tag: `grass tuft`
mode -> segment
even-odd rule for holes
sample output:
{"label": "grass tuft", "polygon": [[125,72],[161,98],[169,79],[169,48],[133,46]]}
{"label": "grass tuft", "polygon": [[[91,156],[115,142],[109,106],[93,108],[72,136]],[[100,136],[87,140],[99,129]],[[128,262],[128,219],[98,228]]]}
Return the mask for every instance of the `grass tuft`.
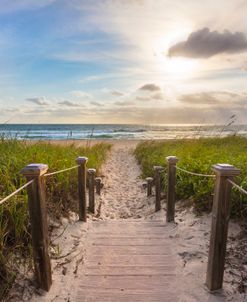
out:
{"label": "grass tuft", "polygon": [[[20,174],[20,170],[28,164],[33,163],[41,163],[48,164],[50,172],[56,171],[76,165],[75,161],[78,156],[85,156],[89,158],[88,167],[93,167],[99,170],[106,157],[111,145],[104,143],[96,144],[91,146],[77,147],[73,144],[65,146],[42,142],[33,143],[27,142],[22,142],[14,139],[10,140],[6,140],[2,138],[0,141],[0,200],[8,195],[27,182]],[[13,267],[18,267],[13,261],[13,255],[17,255],[19,259],[31,259],[31,242],[26,189],[24,190],[0,206],[0,300],[6,292],[10,285],[14,280],[16,271]],[[54,219],[59,219],[60,217],[68,214],[70,210],[77,211],[77,169],[71,171],[48,177],[46,181],[46,191],[47,208],[49,215]]]}
{"label": "grass tuft", "polygon": [[[178,166],[189,171],[206,174],[213,174],[211,167],[217,163],[228,163],[233,165],[241,170],[241,174],[234,180],[244,188],[247,188],[247,139],[241,137],[234,136],[224,138],[192,139],[188,139],[165,141],[161,142],[153,141],[142,142],[138,144],[134,152],[136,157],[142,168],[142,177],[153,176],[153,165],[160,165],[166,167],[166,156],[174,155],[179,158]],[[177,200],[184,199],[190,199],[195,209],[199,211],[204,210],[210,210],[212,206],[214,179],[208,178],[204,178],[195,176],[191,176],[177,170],[177,181],[176,188]],[[232,207],[231,212],[232,216],[243,217],[247,217],[247,197],[242,194],[233,188],[232,197]],[[164,186],[166,186],[166,178],[164,174]]]}

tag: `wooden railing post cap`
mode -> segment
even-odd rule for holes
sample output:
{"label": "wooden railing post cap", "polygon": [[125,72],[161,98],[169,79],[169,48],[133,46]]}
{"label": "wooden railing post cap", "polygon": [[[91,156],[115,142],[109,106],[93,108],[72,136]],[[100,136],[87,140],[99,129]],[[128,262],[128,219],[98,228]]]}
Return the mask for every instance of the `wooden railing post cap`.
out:
{"label": "wooden railing post cap", "polygon": [[218,175],[221,176],[227,176],[231,177],[232,176],[236,176],[240,174],[240,170],[236,168],[232,165],[226,164],[222,163],[224,164],[216,164],[212,166],[213,171]]}
{"label": "wooden railing post cap", "polygon": [[44,175],[48,170],[48,165],[44,164],[36,163],[32,164],[30,164],[23,168],[23,169],[19,172],[25,176],[31,176],[36,177]]}
{"label": "wooden railing post cap", "polygon": [[92,168],[89,168],[88,171],[89,174],[95,174],[96,173],[96,169]]}
{"label": "wooden railing post cap", "polygon": [[170,156],[166,157],[166,159],[168,163],[169,164],[174,165],[180,160],[175,156]]}
{"label": "wooden railing post cap", "polygon": [[88,159],[87,157],[79,157],[81,156],[77,157],[76,161],[78,165],[79,164],[83,164],[87,163]]}
{"label": "wooden railing post cap", "polygon": [[156,170],[160,171],[158,170],[162,170],[165,169],[161,166],[154,166],[153,168],[156,172]]}

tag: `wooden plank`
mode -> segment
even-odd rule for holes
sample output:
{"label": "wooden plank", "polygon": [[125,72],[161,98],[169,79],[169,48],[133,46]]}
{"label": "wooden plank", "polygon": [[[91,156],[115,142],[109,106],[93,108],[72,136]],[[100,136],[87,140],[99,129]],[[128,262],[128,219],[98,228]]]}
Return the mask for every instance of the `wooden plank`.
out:
{"label": "wooden plank", "polygon": [[141,235],[145,235],[149,234],[150,236],[154,236],[155,234],[160,235],[164,234],[164,236],[166,231],[167,233],[165,234],[168,234],[169,229],[157,228],[150,230],[150,228],[146,228],[138,229],[136,230],[132,228],[132,229],[121,228],[116,228],[113,230],[112,231],[107,228],[102,228],[98,230],[89,230],[88,233],[94,235],[104,236],[112,235],[117,236],[115,235],[127,236],[125,235],[131,236],[135,236],[137,237]]}
{"label": "wooden plank", "polygon": [[163,247],[149,246],[145,246],[145,248],[142,246],[124,246],[120,247],[110,246],[98,247],[92,246],[90,249],[90,254],[93,255],[103,255],[107,254],[112,255],[124,255],[129,254],[134,255],[132,254],[141,255],[169,255],[170,253],[167,248]]}
{"label": "wooden plank", "polygon": [[143,265],[137,266],[114,266],[116,265],[108,266],[103,265],[105,266],[97,265],[99,266],[90,266],[92,267],[87,266],[85,270],[85,275],[88,276],[102,275],[113,276],[124,276],[122,275],[135,276],[155,275],[164,276],[174,276],[174,266],[169,265],[157,266],[141,266]]}
{"label": "wooden plank", "polygon": [[102,265],[109,265],[109,263],[112,265],[119,265],[120,262],[122,266],[123,265],[134,265],[132,264],[140,265],[142,264],[143,266],[148,265],[154,265],[152,266],[162,265],[168,263],[170,263],[171,256],[169,255],[111,255],[111,257],[108,257],[108,255],[102,256],[104,255],[98,256],[100,255],[88,255],[85,260],[86,265],[95,265],[99,263]]}
{"label": "wooden plank", "polygon": [[170,287],[171,281],[166,279],[168,278],[157,275],[149,276],[139,276],[138,278],[135,276],[118,276],[116,279],[116,276],[111,276],[107,275],[103,277],[99,275],[95,276],[84,276],[79,279],[82,286],[87,286],[90,288],[94,288],[94,290],[104,287],[105,288],[118,289],[122,289],[122,288],[131,290],[131,289],[135,290],[140,289],[149,289],[164,288]]}
{"label": "wooden plank", "polygon": [[139,229],[144,226],[149,227],[160,227],[167,226],[167,224],[163,221],[146,221],[142,220],[132,221],[129,222],[125,220],[120,221],[114,220],[110,221],[103,221],[91,222],[91,224],[95,229],[100,228],[104,226],[109,227],[114,225],[115,226],[122,227],[126,226],[128,228],[135,227]]}
{"label": "wooden plank", "polygon": [[146,238],[144,239],[140,238],[126,239],[118,238],[102,239],[98,238],[97,241],[96,241],[92,239],[89,241],[87,242],[93,246],[139,246],[163,246],[167,244],[167,239],[161,238],[163,239],[158,239]]}
{"label": "wooden plank", "polygon": [[[98,294],[98,295],[93,293],[85,295],[81,290],[76,297],[76,301],[81,302],[134,302],[173,302],[184,301],[180,299],[178,299],[177,295],[176,295],[172,293],[163,294],[165,293],[157,294],[154,292],[150,295],[152,296],[147,296],[147,294],[124,294],[126,293],[118,294],[120,293],[114,294],[102,293]],[[164,299],[165,296],[165,301]]]}
{"label": "wooden plank", "polygon": [[108,301],[121,302],[134,301],[151,302],[178,301],[176,292],[174,294],[174,287],[176,279],[176,274],[174,260],[171,256],[171,249],[169,235],[169,231],[173,229],[162,222],[152,221],[145,222],[141,221],[137,222],[120,221],[103,221],[92,223],[88,236],[87,247],[84,264],[84,268],[82,272],[78,277],[81,285],[78,293],[76,301]]}
{"label": "wooden plank", "polygon": [[168,234],[160,233],[162,234],[151,234],[147,235],[147,233],[142,234],[137,236],[134,233],[132,234],[110,234],[111,233],[105,234],[92,233],[91,232],[89,241],[90,240],[94,241],[100,239],[100,240],[117,239],[125,240],[140,239],[144,240],[147,239],[156,239],[158,240],[165,239],[169,238]]}
{"label": "wooden plank", "polygon": [[117,224],[129,224],[127,225],[135,224],[141,226],[142,223],[148,223],[153,224],[164,223],[164,220],[160,219],[150,220],[152,219],[125,219],[119,220],[121,219],[115,220],[111,219],[113,220],[103,220],[91,221],[92,225],[98,226],[104,224],[108,225]]}
{"label": "wooden plank", "polygon": [[[87,285],[85,286],[81,286],[80,288],[83,292],[85,294],[89,294],[89,297],[93,292],[93,295],[98,294],[118,294],[123,295],[129,294],[140,295],[144,294],[149,295],[154,293],[157,294],[163,294],[164,292],[164,286],[156,287],[152,289],[153,288],[144,288],[140,289],[140,288],[127,289],[123,287],[118,288],[114,288],[110,287],[109,288],[105,287],[91,287]],[[166,293],[170,291],[171,294],[172,292],[172,285],[168,283],[164,283],[165,286],[167,286],[166,291],[167,289]]]}

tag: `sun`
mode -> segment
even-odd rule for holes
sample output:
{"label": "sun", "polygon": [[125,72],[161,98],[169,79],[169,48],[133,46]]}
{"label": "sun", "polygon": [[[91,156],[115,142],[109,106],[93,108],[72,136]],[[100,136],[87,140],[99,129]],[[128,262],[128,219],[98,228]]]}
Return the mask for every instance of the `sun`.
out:
{"label": "sun", "polygon": [[198,67],[198,63],[196,60],[180,58],[171,58],[167,57],[164,59],[163,66],[164,70],[171,74],[177,74],[179,75],[184,74],[188,76],[188,74],[190,75],[194,73],[197,69]]}
{"label": "sun", "polygon": [[168,57],[163,54],[159,56],[157,61],[158,67],[161,72],[174,77],[180,77],[178,78],[191,76],[193,75],[198,71],[199,65],[197,60],[184,58],[172,57]]}
{"label": "sun", "polygon": [[167,55],[169,47],[176,42],[171,42],[177,40],[173,37],[179,36],[180,32],[176,31],[166,37],[166,40],[164,37],[160,38],[154,44],[154,53],[155,57],[156,65],[159,71],[163,74],[165,74],[174,78],[179,78],[188,77],[194,75],[199,69],[200,62],[196,59],[185,58],[181,57],[170,57]]}

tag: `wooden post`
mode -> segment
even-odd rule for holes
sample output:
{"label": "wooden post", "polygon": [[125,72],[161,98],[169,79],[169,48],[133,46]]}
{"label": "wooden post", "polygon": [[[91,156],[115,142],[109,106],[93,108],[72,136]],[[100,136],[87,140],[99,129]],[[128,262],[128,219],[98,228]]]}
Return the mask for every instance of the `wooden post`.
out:
{"label": "wooden post", "polygon": [[167,164],[167,179],[168,183],[167,190],[167,202],[166,221],[168,222],[172,222],[174,221],[175,211],[175,195],[176,175],[176,163],[178,162],[178,158],[175,156],[168,156],[167,158],[166,156]]}
{"label": "wooden post", "polygon": [[147,196],[148,198],[151,194],[152,196],[152,190],[153,178],[152,177],[148,177],[146,178],[147,186]]}
{"label": "wooden post", "polygon": [[33,183],[27,187],[28,197],[28,203],[31,228],[32,243],[33,249],[33,254],[35,273],[36,277],[39,287],[47,291],[50,289],[52,282],[51,270],[51,266],[49,254],[49,245],[48,234],[47,217],[46,208],[45,191],[45,187],[44,174],[48,171],[48,166],[43,164],[30,164],[21,170],[21,172],[27,179],[29,181],[33,179]]}
{"label": "wooden post", "polygon": [[88,169],[89,186],[89,210],[91,213],[95,213],[95,196],[94,192],[95,186],[95,178],[96,170],[91,168],[92,169]]}
{"label": "wooden post", "polygon": [[100,177],[96,177],[95,180],[96,192],[99,196],[101,192],[101,178]]}
{"label": "wooden post", "polygon": [[226,247],[227,241],[228,225],[230,214],[230,197],[231,189],[232,185],[227,181],[228,178],[232,180],[234,176],[239,175],[240,171],[231,165],[225,164],[218,164],[213,166],[213,170],[216,174],[216,179],[215,184],[213,205],[212,214],[212,219],[211,232],[209,252],[208,261],[206,282],[207,288],[211,291],[217,290],[222,288],[224,271],[225,259]]}
{"label": "wooden post", "polygon": [[160,174],[163,169],[163,167],[161,166],[154,166],[154,174],[155,192],[155,211],[159,211],[161,208],[161,179]]}
{"label": "wooden post", "polygon": [[78,167],[78,184],[79,204],[79,220],[82,221],[86,222],[87,220],[87,214],[86,195],[86,166],[88,159],[87,157],[78,157],[76,161],[79,166]]}

